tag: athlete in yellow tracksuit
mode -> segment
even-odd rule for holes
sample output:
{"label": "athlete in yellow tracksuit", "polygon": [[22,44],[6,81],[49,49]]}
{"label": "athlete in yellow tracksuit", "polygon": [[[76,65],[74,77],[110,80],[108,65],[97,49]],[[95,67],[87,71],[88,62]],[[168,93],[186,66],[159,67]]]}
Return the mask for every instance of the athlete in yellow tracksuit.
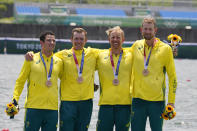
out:
{"label": "athlete in yellow tracksuit", "polygon": [[17,80],[16,81],[14,93],[13,98],[14,98],[18,101],[24,87],[24,85],[26,81],[28,82],[27,87],[27,95],[25,103],[25,108],[45,109],[54,110],[58,110],[58,85],[57,81],[60,74],[63,70],[62,71],[63,64],[61,60],[57,57],[53,55],[46,57],[43,53],[43,57],[46,62],[46,66],[49,70],[51,61],[51,57],[53,57],[53,61],[54,65],[53,66],[52,75],[51,79],[52,85],[49,89],[46,84],[47,79],[46,76],[46,72],[42,62],[40,58],[40,53],[36,53],[35,55],[34,53],[34,57],[33,61],[25,61],[22,68],[19,76]]}
{"label": "athlete in yellow tracksuit", "polygon": [[[94,77],[96,65],[96,59],[98,55],[98,50],[96,49],[88,48],[84,48],[84,46],[87,40],[86,36],[86,32],[84,29],[80,28],[74,28],[72,34],[73,32],[71,40],[73,45],[73,47],[69,50],[64,50],[57,53],[56,52],[56,56],[57,56],[63,60],[64,68],[64,72],[62,76],[61,83],[61,95],[60,118],[60,130],[63,131],[87,131],[88,129],[91,117],[93,105],[92,99],[94,96]],[[77,65],[78,65],[81,72],[81,76],[79,76]],[[78,64],[74,63],[77,61]],[[79,77],[81,78],[79,82]]]}
{"label": "athlete in yellow tracksuit", "polygon": [[96,59],[98,55],[97,49],[90,48],[88,47],[89,48],[84,48],[81,50],[74,50],[75,53],[78,61],[79,61],[79,65],[81,64],[82,52],[83,50],[85,55],[84,60],[83,71],[82,76],[84,81],[83,82],[79,84],[77,80],[78,76],[77,70],[73,56],[73,48],[72,48],[68,50],[64,50],[60,51],[55,54],[57,56],[63,60],[64,68],[64,75],[62,76],[61,87],[61,101],[75,101],[88,100],[93,98],[94,96],[94,76],[96,65]]}
{"label": "athlete in yellow tracksuit", "polygon": [[[130,124],[130,108],[131,104],[130,93],[131,75],[132,63],[132,57],[131,53],[128,49],[124,49],[122,48],[122,44],[124,40],[124,33],[120,27],[115,27],[109,30],[109,41],[111,45],[111,47],[109,50],[105,50],[100,52],[97,60],[97,68],[99,76],[100,84],[100,94],[99,107],[100,105],[97,124],[97,131],[113,131],[114,125],[116,131],[128,131]],[[113,70],[114,68],[115,72]]]}
{"label": "athlete in yellow tracksuit", "polygon": [[[53,55],[53,50],[55,47],[55,37],[54,33],[50,32],[43,32],[40,37],[40,41],[42,49],[41,52],[34,54],[34,58],[33,61],[25,61],[23,65],[22,69],[18,78],[16,81],[13,97],[13,99],[17,99],[17,103],[24,87],[25,82],[27,81],[27,93],[25,105],[26,111],[25,121],[25,125],[24,130],[27,131],[39,131],[39,130],[41,126],[42,131],[56,131],[57,127],[58,117],[58,77],[61,77],[61,72],[63,72],[63,65],[62,60]],[[51,74],[50,78],[47,77],[47,74]],[[49,73],[49,70],[51,70],[51,73]]]}
{"label": "athlete in yellow tracksuit", "polygon": [[143,40],[139,40],[134,43],[132,47],[134,59],[133,60],[133,68],[136,70],[133,70],[134,80],[133,86],[133,90],[132,94],[134,98],[139,98],[150,101],[164,101],[165,99],[165,92],[164,92],[166,87],[165,82],[165,72],[169,73],[168,74],[169,80],[169,88],[168,103],[173,103],[175,102],[176,80],[176,76],[173,57],[171,47],[168,45],[162,42],[157,38],[157,41],[154,47],[153,47],[148,68],[149,72],[150,72],[148,76],[144,78],[143,72],[142,74],[144,67],[144,45],[145,47],[146,52],[150,52],[151,48],[148,49],[148,47],[143,38]]}
{"label": "athlete in yellow tracksuit", "polygon": [[[118,86],[113,85],[114,76],[110,60],[110,54],[111,48],[108,50],[106,50],[100,51],[97,61],[97,67],[101,89],[100,95],[99,106],[102,105],[129,105],[131,104],[130,97],[130,89],[131,73],[132,61],[132,57],[131,52],[127,49],[121,49],[123,50],[122,59],[120,65],[118,78],[120,83],[119,84]],[[114,56],[116,55],[113,55],[114,63],[114,65],[117,65],[118,61],[120,55]]]}
{"label": "athlete in yellow tracksuit", "polygon": [[132,105],[132,118],[131,123],[132,131],[145,131],[147,117],[149,117],[150,125],[152,131],[162,131],[163,120],[161,115],[164,110],[165,104],[166,88],[165,79],[166,71],[167,73],[169,82],[168,103],[174,107],[176,89],[177,85],[177,81],[173,57],[172,50],[170,46],[162,42],[158,38],[154,37],[157,30],[154,19],[150,17],[148,17],[143,20],[141,31],[144,39],[136,41],[133,45],[131,49],[132,49],[133,60],[132,75],[133,80],[131,88],[131,94],[133,98]]}

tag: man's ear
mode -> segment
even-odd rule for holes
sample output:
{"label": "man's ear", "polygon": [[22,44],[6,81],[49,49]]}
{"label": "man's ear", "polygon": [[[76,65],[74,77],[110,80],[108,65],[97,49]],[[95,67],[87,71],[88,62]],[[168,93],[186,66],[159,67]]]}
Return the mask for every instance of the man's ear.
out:
{"label": "man's ear", "polygon": [[125,39],[125,37],[122,38],[122,43],[124,43]]}
{"label": "man's ear", "polygon": [[85,37],[85,44],[87,41],[87,37]]}
{"label": "man's ear", "polygon": [[156,26],[155,31],[155,35],[157,32],[158,28]]}
{"label": "man's ear", "polygon": [[70,40],[72,43],[73,40],[71,36]]}
{"label": "man's ear", "polygon": [[44,42],[42,41],[40,41],[41,47],[44,45]]}
{"label": "man's ear", "polygon": [[140,31],[142,34],[142,27],[140,27]]}
{"label": "man's ear", "polygon": [[108,41],[110,41],[110,36],[108,36]]}

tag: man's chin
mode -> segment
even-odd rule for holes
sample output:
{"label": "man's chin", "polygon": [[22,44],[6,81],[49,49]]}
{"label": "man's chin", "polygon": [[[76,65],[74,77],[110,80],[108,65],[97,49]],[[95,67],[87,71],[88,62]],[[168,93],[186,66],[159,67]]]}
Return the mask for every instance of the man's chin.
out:
{"label": "man's chin", "polygon": [[120,49],[120,46],[115,46],[112,48],[116,49]]}
{"label": "man's chin", "polygon": [[145,40],[150,40],[154,37],[144,37]]}
{"label": "man's chin", "polygon": [[75,50],[81,50],[83,48],[81,47],[75,47]]}
{"label": "man's chin", "polygon": [[119,48],[121,46],[118,44],[114,44],[113,47],[115,48]]}
{"label": "man's chin", "polygon": [[54,48],[50,48],[49,51],[54,51]]}

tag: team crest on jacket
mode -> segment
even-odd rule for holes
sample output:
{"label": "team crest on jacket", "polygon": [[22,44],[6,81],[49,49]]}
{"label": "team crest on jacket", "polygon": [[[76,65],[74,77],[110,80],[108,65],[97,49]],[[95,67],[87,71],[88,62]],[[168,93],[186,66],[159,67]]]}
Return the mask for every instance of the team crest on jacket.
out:
{"label": "team crest on jacket", "polygon": [[73,54],[68,54],[68,57],[71,57],[72,55]]}
{"label": "team crest on jacket", "polygon": [[40,60],[39,60],[35,63],[38,64],[40,63]]}
{"label": "team crest on jacket", "polygon": [[110,56],[106,56],[105,58],[104,56],[104,59],[108,59],[109,57]]}
{"label": "team crest on jacket", "polygon": [[58,62],[57,59],[54,63],[55,64],[59,63]]}
{"label": "team crest on jacket", "polygon": [[137,48],[139,49],[137,50],[141,50],[143,47],[143,46],[141,46]]}

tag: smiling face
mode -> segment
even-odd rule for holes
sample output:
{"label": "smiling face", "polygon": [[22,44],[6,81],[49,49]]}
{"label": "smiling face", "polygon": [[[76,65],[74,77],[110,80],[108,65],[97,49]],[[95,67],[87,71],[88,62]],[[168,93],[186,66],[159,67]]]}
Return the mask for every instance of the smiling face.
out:
{"label": "smiling face", "polygon": [[154,27],[154,24],[150,23],[144,23],[141,29],[142,36],[145,38],[143,39],[150,40],[155,37],[155,35],[157,30],[158,29]]}
{"label": "smiling face", "polygon": [[73,45],[73,47],[75,50],[79,50],[83,49],[83,48],[85,45],[87,41],[87,40],[86,36],[84,32],[73,32],[73,37],[72,35],[71,41]]}
{"label": "smiling face", "polygon": [[140,28],[142,36],[143,36],[145,40],[150,40],[154,38],[156,34],[157,31],[155,19],[151,17],[147,17],[146,19],[145,17],[142,23],[142,27]]}
{"label": "smiling face", "polygon": [[121,32],[119,31],[114,30],[114,31],[111,32],[109,36],[109,43],[110,41],[111,48],[116,49],[121,49],[122,47],[122,43],[124,42],[124,38]]}
{"label": "smiling face", "polygon": [[44,52],[53,52],[54,49],[56,44],[55,37],[54,35],[49,34],[48,33],[45,37],[44,41],[40,40],[42,41],[40,41],[42,49]]}

